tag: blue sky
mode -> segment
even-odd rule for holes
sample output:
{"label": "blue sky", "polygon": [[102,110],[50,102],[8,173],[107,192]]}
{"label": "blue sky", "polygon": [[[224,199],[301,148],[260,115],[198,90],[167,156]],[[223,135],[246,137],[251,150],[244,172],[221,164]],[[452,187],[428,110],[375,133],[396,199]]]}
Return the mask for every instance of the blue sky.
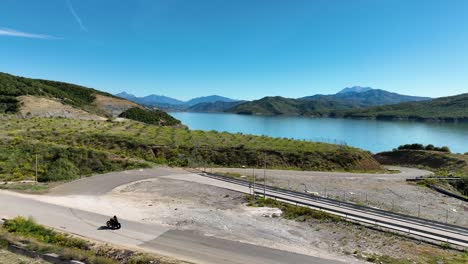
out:
{"label": "blue sky", "polygon": [[254,99],[269,95],[279,95],[287,97],[300,97],[320,93],[329,94],[352,85],[369,86],[405,94],[437,97],[468,92],[468,0],[411,0],[203,0],[40,0],[1,0],[0,5],[0,71],[29,77],[58,80],[75,83],[114,93],[126,91],[139,95],[160,94],[185,99],[202,95],[216,94],[241,99]]}

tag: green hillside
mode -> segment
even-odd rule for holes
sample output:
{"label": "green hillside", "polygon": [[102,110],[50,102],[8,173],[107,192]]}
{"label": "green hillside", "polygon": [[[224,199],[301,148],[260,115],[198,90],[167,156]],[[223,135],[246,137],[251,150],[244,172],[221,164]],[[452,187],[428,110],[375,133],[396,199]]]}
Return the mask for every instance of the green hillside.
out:
{"label": "green hillside", "polygon": [[[102,92],[94,89],[72,84],[61,82],[20,77],[4,73],[0,73],[0,114],[5,113],[10,114],[18,112],[22,106],[18,96],[31,96],[44,97],[56,100],[65,105],[69,105],[80,110],[106,118],[116,116],[115,112],[117,112],[123,117],[151,124],[166,125],[180,125],[180,121],[175,119],[165,112],[158,110],[151,110],[147,109],[127,100],[118,98],[108,93]],[[101,100],[96,100],[99,94]]]}
{"label": "green hillside", "polygon": [[336,111],[331,114],[337,117],[362,118],[389,119],[431,120],[452,121],[468,121],[468,93],[458,95],[434,99],[430,101],[416,102],[411,102],[392,105],[373,107],[362,109],[342,111]]}
{"label": "green hillside", "polygon": [[346,170],[379,170],[380,166],[367,151],[345,146],[269,137],[215,132],[194,131],[179,127],[157,126],[131,121],[124,122],[92,121],[58,118],[40,118],[18,119],[11,115],[0,116],[0,181],[33,179],[35,172],[35,156],[38,155],[39,165],[38,172],[40,181],[71,180],[83,175],[148,166],[154,164],[165,164],[179,166],[194,165],[240,167],[244,165],[262,167],[264,163],[270,168],[289,168],[309,170]]}
{"label": "green hillside", "polygon": [[13,104],[18,104],[17,96],[28,95],[41,96],[60,99],[62,103],[90,110],[95,99],[95,94],[100,94],[105,96],[114,97],[110,94],[93,89],[67,83],[52,81],[20,77],[4,73],[0,73],[0,113],[12,113],[16,112],[18,106]]}

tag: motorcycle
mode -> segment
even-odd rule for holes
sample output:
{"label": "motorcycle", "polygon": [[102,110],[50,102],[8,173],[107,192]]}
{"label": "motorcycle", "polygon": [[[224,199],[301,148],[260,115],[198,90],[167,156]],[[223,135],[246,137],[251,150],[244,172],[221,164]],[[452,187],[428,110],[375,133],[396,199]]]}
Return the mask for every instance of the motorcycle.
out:
{"label": "motorcycle", "polygon": [[113,220],[114,219],[109,219],[111,220],[107,221],[106,226],[107,224],[107,228],[112,229],[114,230],[119,229],[121,228],[121,224],[120,223]]}

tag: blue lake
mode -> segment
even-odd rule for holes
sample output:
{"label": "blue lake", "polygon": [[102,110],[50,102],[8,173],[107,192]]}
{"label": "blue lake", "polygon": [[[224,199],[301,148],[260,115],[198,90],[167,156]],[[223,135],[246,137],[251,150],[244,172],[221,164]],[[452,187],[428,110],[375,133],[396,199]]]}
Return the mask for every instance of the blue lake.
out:
{"label": "blue lake", "polygon": [[171,112],[170,114],[181,121],[191,129],[202,130],[210,130],[259,135],[265,135],[273,137],[281,137],[333,143],[345,143],[352,146],[375,152],[390,150],[402,144],[413,143],[432,144],[436,146],[448,146],[452,151],[461,153],[468,152],[468,123],[444,123],[397,121],[358,120],[350,119],[315,118],[277,116],[254,116],[218,113]]}

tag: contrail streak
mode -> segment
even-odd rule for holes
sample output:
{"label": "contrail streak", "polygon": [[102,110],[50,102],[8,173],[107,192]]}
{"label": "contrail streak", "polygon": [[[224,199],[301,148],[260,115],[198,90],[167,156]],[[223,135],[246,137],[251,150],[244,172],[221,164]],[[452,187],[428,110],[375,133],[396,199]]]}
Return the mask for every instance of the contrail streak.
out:
{"label": "contrail streak", "polygon": [[5,36],[20,37],[27,38],[46,39],[55,39],[57,38],[48,35],[38,34],[29,33],[25,32],[18,31],[13,29],[3,28],[0,27],[0,36]]}
{"label": "contrail streak", "polygon": [[66,0],[67,4],[68,7],[71,13],[80,27],[83,31],[88,32],[87,28],[83,25],[83,23],[81,19],[78,15],[74,9],[70,0]]}

